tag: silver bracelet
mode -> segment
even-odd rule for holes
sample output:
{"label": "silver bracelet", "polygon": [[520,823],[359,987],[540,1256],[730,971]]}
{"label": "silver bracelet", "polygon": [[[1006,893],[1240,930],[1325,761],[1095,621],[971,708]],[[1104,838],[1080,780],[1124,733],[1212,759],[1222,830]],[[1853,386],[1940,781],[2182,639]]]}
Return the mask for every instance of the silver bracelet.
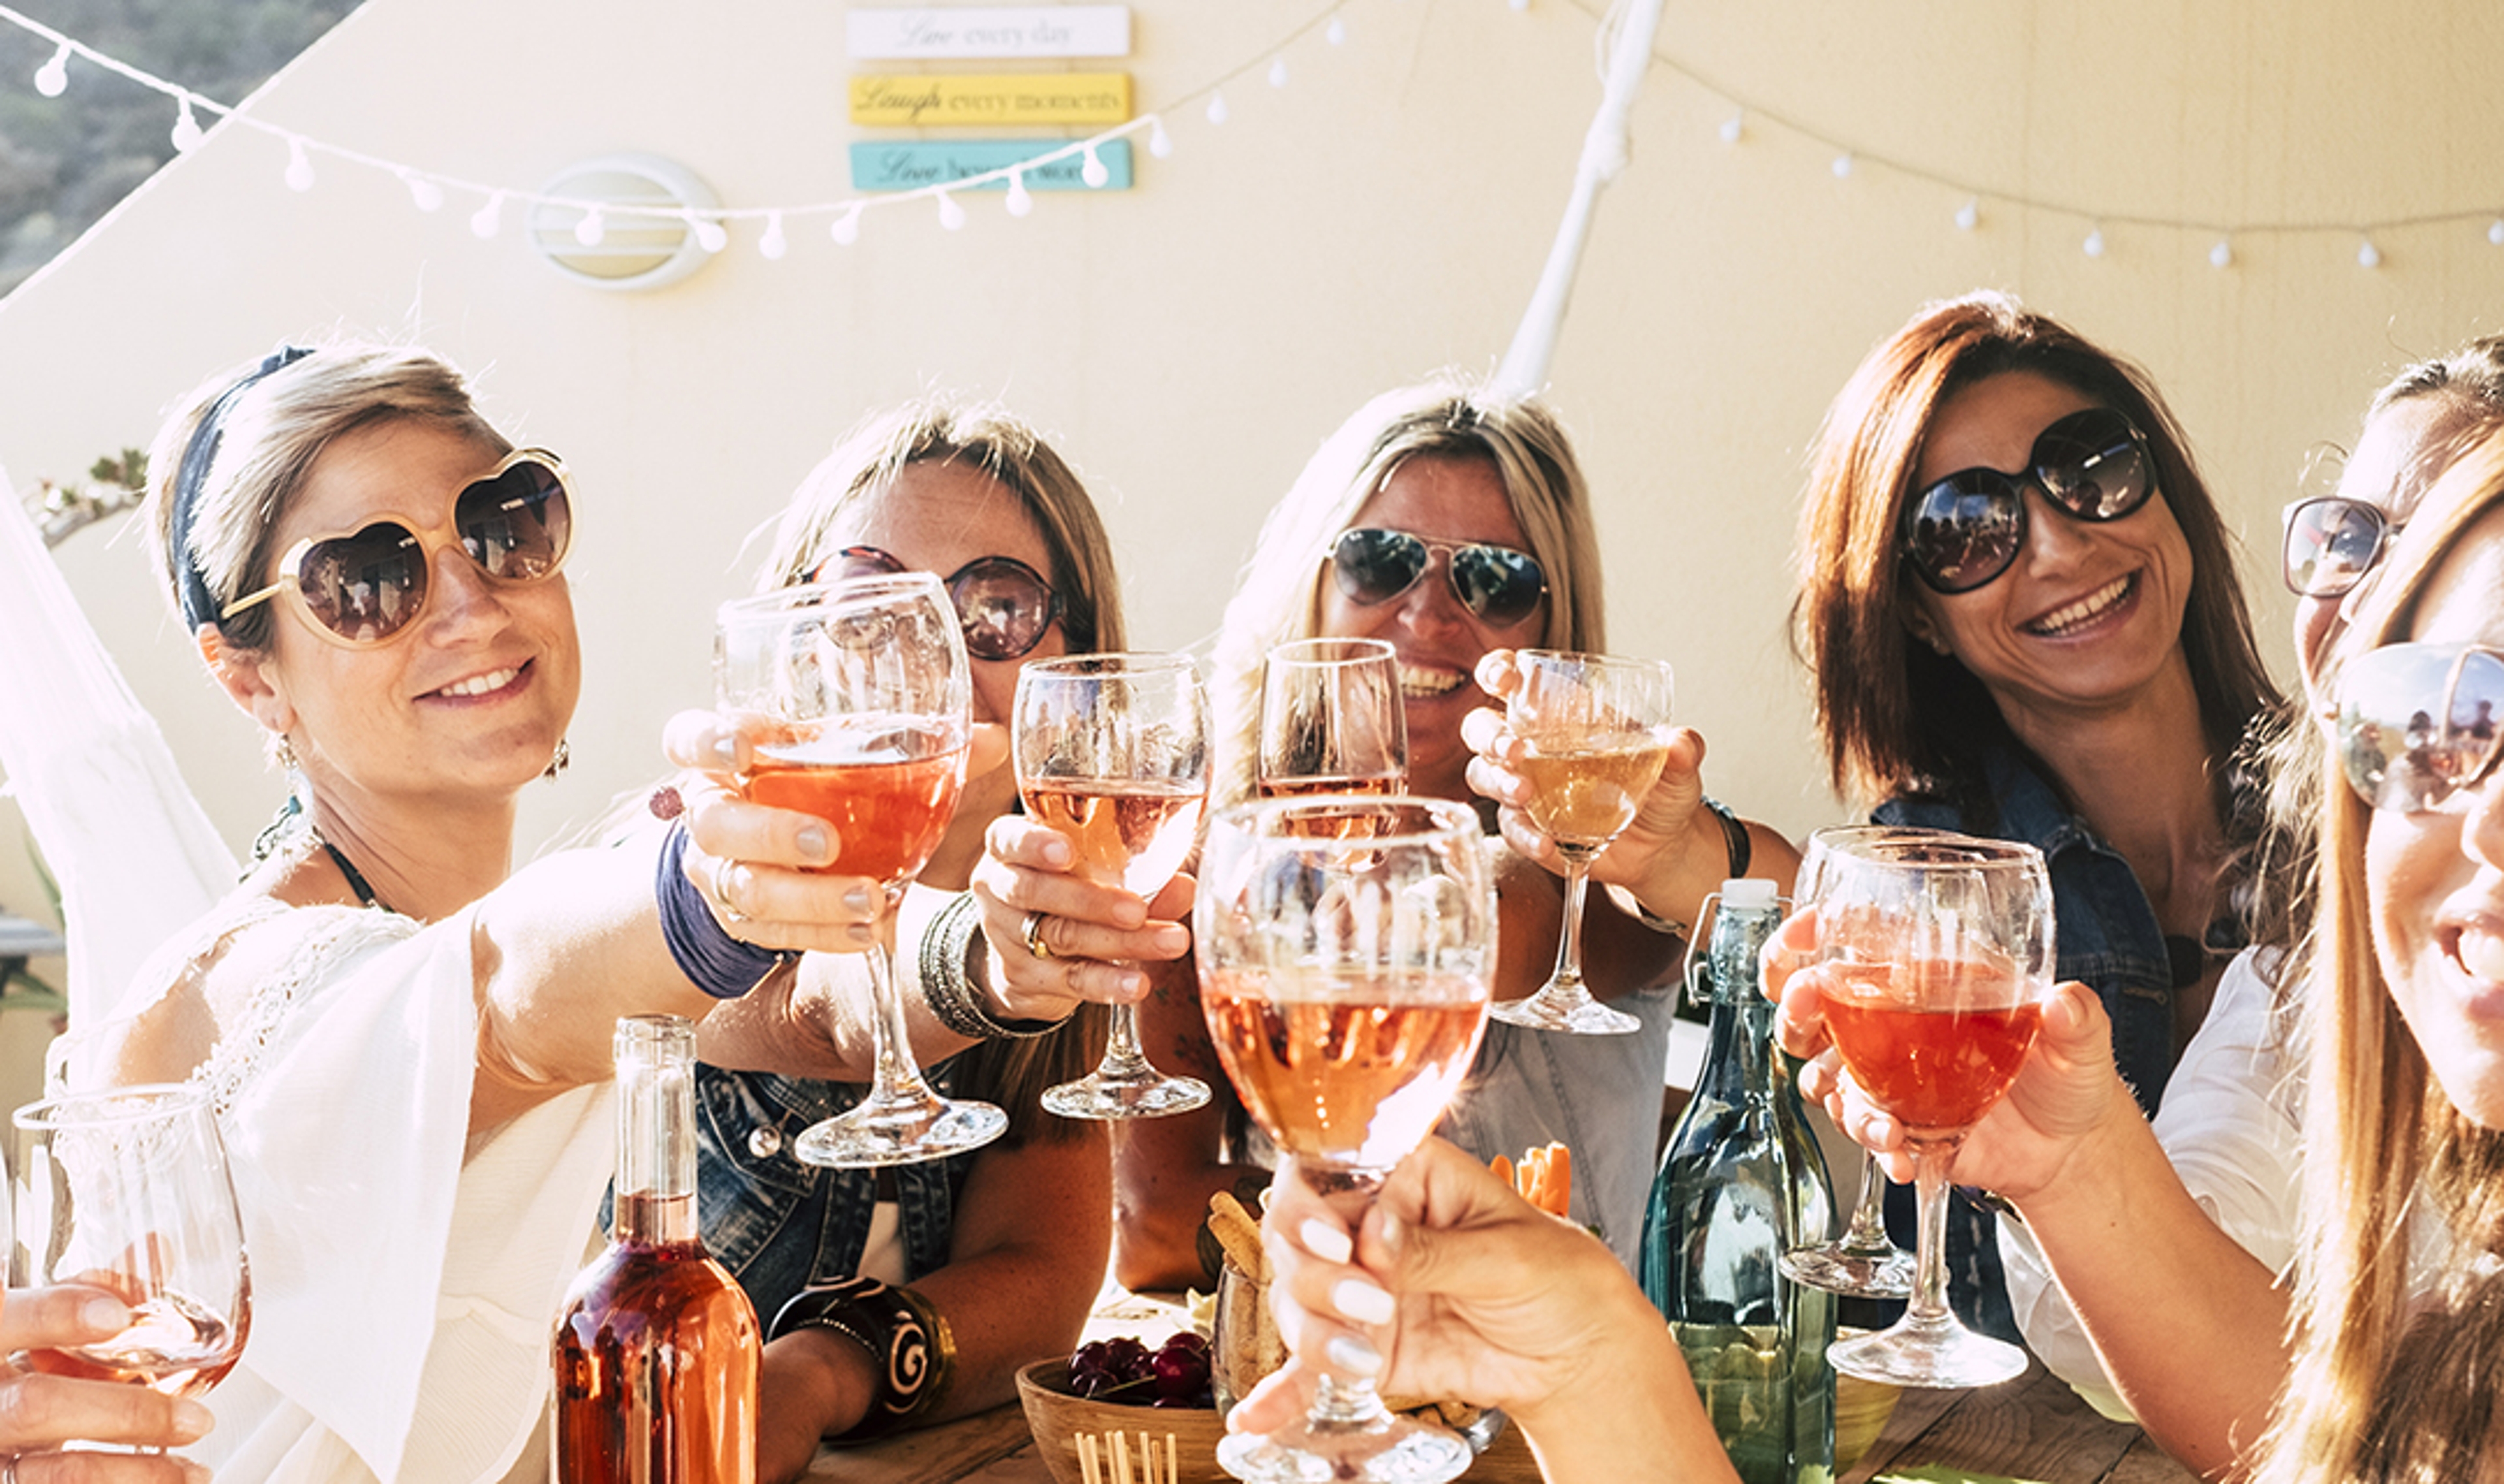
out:
{"label": "silver bracelet", "polygon": [[931,917],[922,937],[918,957],[922,992],[932,1017],[952,1032],[974,1040],[1026,1039],[1044,1035],[1065,1023],[1059,1019],[1001,1019],[991,1013],[986,992],[972,981],[966,970],[968,950],[981,926],[980,905],[970,892],[959,894]]}

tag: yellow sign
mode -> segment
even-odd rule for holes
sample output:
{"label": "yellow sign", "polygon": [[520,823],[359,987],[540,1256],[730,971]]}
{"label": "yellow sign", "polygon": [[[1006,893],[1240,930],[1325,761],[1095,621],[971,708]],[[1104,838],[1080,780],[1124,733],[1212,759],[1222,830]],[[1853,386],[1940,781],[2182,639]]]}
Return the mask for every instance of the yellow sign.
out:
{"label": "yellow sign", "polygon": [[1040,73],[1014,75],[863,75],[851,78],[850,114],[852,123],[877,126],[1042,124],[1102,125],[1128,121],[1131,116],[1131,77],[1126,73]]}

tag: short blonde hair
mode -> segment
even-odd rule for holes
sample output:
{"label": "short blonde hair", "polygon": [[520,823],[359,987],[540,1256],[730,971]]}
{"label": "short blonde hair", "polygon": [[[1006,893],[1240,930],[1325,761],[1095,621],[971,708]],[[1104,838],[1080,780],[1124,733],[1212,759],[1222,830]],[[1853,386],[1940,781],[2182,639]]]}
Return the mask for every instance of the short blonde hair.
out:
{"label": "short blonde hair", "polygon": [[1248,797],[1254,785],[1263,663],[1270,647],[1317,635],[1324,567],[1329,545],[1408,459],[1422,456],[1485,460],[1493,466],[1529,548],[1547,573],[1547,621],[1533,646],[1596,652],[1605,648],[1601,575],[1586,486],[1564,429],[1545,405],[1476,378],[1447,373],[1372,398],[1324,442],[1268,518],[1226,614],[1212,661],[1211,711],[1216,744],[1212,804]]}

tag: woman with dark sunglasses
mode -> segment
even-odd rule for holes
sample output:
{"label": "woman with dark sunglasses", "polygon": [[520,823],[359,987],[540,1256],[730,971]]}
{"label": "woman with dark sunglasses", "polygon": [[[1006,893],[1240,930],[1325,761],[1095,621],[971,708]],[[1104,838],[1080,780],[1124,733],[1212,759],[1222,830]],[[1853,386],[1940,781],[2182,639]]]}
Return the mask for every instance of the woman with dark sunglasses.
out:
{"label": "woman with dark sunglasses", "polygon": [[[978,1023],[979,1047],[928,1069],[943,1093],[991,1101],[1009,1114],[1007,1136],[966,1156],[881,1172],[798,1165],[788,1152],[800,1130],[850,1108],[867,1089],[823,1053],[801,994],[788,1005],[724,1007],[703,1029],[699,1074],[701,1222],[709,1247],[740,1279],[769,1329],[760,1403],[759,1478],[774,1482],[805,1472],[821,1439],[857,1441],[1009,1401],[1018,1365],[1074,1346],[1102,1280],[1111,1234],[1110,1155],[1104,1125],[1046,1115],[1041,1093],[1086,1073],[1104,1033],[1098,1012],[1070,1013],[1084,992],[1102,999],[1145,989],[1139,970],[1088,958],[1156,962],[1187,951],[1187,881],[1154,903],[1070,876],[1067,840],[1016,814],[1016,780],[1002,749],[976,767],[944,841],[905,900],[900,937],[934,1004],[994,975],[1031,989],[1018,1021]],[[941,573],[956,603],[973,666],[975,722],[995,733],[1010,720],[1019,670],[1029,660],[1124,648],[1125,629],[1107,537],[1080,478],[1031,428],[998,408],[922,399],[873,416],[845,437],[794,495],[757,579],[759,592],[809,580],[902,569]],[[919,1374],[872,1345],[893,1339],[907,1316],[935,1340]],[[1065,958],[1031,953],[1028,939],[1045,916]]]}
{"label": "woman with dark sunglasses", "polygon": [[[192,1081],[212,1090],[229,1150],[255,1272],[251,1339],[239,1367],[206,1399],[222,1424],[197,1452],[235,1478],[463,1480],[497,1477],[543,1445],[554,1307],[592,1237],[612,1154],[610,1028],[623,1014],[705,1015],[722,996],[787,993],[780,949],[859,949],[869,915],[847,880],[806,872],[841,847],[810,817],[698,797],[682,824],[614,848],[557,852],[515,872],[512,838],[520,791],[561,765],[581,667],[564,566],[575,511],[564,466],[550,455],[514,451],[479,412],[460,372],[420,349],[337,345],[286,351],[214,380],[186,400],[156,442],[147,529],[173,600],[213,679],[260,725],[292,777],[293,793],[237,890],[150,961],[114,1022],[75,1027],[56,1059],[65,1084]],[[934,1024],[916,1028],[926,1054],[965,1044]]]}
{"label": "woman with dark sunglasses", "polygon": [[[1214,658],[1210,707],[1217,742],[1213,805],[1253,792],[1264,658],[1275,644],[1309,638],[1375,638],[1399,654],[1411,793],[1471,802],[1462,721],[1486,699],[1472,676],[1488,651],[1516,645],[1592,651],[1605,649],[1599,565],[1582,476],[1563,429],[1542,404],[1450,376],[1374,397],[1327,440],[1269,517],[1228,610]],[[1492,1025],[1444,1130],[1483,1158],[1559,1140],[1574,1150],[1576,1218],[1596,1225],[1630,1262],[1649,1188],[1673,995],[1659,991],[1683,944],[1596,896],[1586,927],[1592,959],[1605,965],[1592,987],[1646,1023],[1630,1036],[1572,1037]],[[1200,1077],[1221,1092],[1211,1109],[1123,1127],[1117,1139],[1117,1276],[1133,1287],[1213,1282],[1217,1249],[1202,1233],[1214,1191],[1255,1190],[1269,1178],[1228,1127],[1233,1112],[1186,965],[1164,973],[1142,1011],[1143,1033],[1158,1062]],[[1753,853],[1759,871],[1783,872],[1792,852],[1777,834],[1718,814],[1701,801],[1701,738],[1682,730],[1657,813],[1635,827],[1687,865],[1683,915]],[[1530,862],[1510,858],[1499,873],[1503,909],[1498,996],[1526,995],[1546,978],[1563,909],[1558,880]]]}

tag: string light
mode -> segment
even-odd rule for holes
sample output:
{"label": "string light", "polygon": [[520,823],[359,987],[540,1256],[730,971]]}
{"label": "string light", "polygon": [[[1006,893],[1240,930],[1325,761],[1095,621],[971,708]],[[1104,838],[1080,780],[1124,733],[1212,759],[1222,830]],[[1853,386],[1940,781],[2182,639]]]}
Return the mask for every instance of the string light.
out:
{"label": "string light", "polygon": [[766,227],[758,245],[761,255],[770,260],[781,260],[787,253],[787,242],[784,234],[782,214],[779,209],[769,213]]}
{"label": "string light", "polygon": [[1025,182],[1023,170],[1015,170],[1010,174],[1005,208],[1009,215],[1016,218],[1024,218],[1029,215],[1033,209],[1033,199]]}
{"label": "string light", "polygon": [[1283,54],[1272,58],[1267,77],[1269,85],[1274,88],[1285,88],[1289,80],[1289,71]]}
{"label": "string light", "polygon": [[[1153,123],[1147,146],[1150,154],[1157,158],[1169,157],[1175,148],[1161,120]],[[2504,223],[2498,223],[2499,228],[2504,228]]]}
{"label": "string light", "polygon": [[1720,140],[1726,145],[1739,143],[1745,135],[1744,114],[1734,113],[1720,125],[1718,131]]}
{"label": "string light", "polygon": [[1100,189],[1108,183],[1110,176],[1109,170],[1100,157],[1096,146],[1092,143],[1085,148],[1081,175],[1083,182],[1091,189]]}
{"label": "string light", "polygon": [[575,225],[574,235],[578,244],[586,248],[599,247],[605,239],[606,233],[605,212],[601,206],[594,205],[584,213]]}
{"label": "string light", "polygon": [[1978,198],[1970,197],[1958,208],[1953,219],[1956,226],[1962,231],[1970,232],[1976,228],[1980,219]]}
{"label": "string light", "polygon": [[1213,124],[1223,124],[1228,121],[1230,112],[1222,91],[1212,91],[1205,110],[1207,121]]}
{"label": "string light", "polygon": [[500,229],[501,209],[505,193],[501,190],[490,193],[483,205],[470,218],[470,226],[474,235],[483,240],[495,237]]}
{"label": "string light", "polygon": [[1325,32],[1326,41],[1334,47],[1343,46],[1347,38],[1347,32],[1343,19],[1334,15]]}
{"label": "string light", "polygon": [[309,191],[316,181],[304,140],[299,137],[291,137],[289,141],[289,158],[284,177],[286,185],[293,190],[299,192]]}
{"label": "string light", "polygon": [[2234,259],[2233,252],[2228,238],[2220,237],[2208,251],[2208,260],[2212,267],[2221,270],[2232,266]]}
{"label": "string light", "polygon": [[2082,242],[2082,252],[2090,259],[2101,259],[2105,255],[2106,247],[2104,236],[2100,224],[2092,228]]}
{"label": "string light", "polygon": [[2504,218],[2499,218],[2489,224],[2487,233],[2487,241],[2492,245],[2504,248]]}
{"label": "string light", "polygon": [[68,85],[67,65],[72,50],[71,44],[63,39],[48,61],[39,68],[34,77],[34,86],[40,94],[49,98],[57,98],[65,92]]}
{"label": "string light", "polygon": [[2371,237],[2367,236],[2361,240],[2356,253],[2356,261],[2359,267],[2367,269],[2375,269],[2380,267],[2382,261],[2382,256]]}
{"label": "string light", "polygon": [[178,117],[170,131],[170,141],[178,153],[189,153],[202,141],[203,133],[195,116],[190,96],[187,94],[178,99]]}
{"label": "string light", "polygon": [[1853,174],[1856,162],[1853,155],[1849,152],[1837,154],[1830,165],[1831,173],[1838,179],[1847,179]]}
{"label": "string light", "polygon": [[441,189],[433,181],[412,171],[403,171],[400,176],[411,195],[412,203],[419,212],[430,214],[435,212],[443,205],[444,197]]}
{"label": "string light", "polygon": [[840,215],[830,227],[830,235],[836,244],[849,247],[858,240],[860,229],[860,221],[863,208],[860,203],[854,203],[851,208]]}
{"label": "string light", "polygon": [[966,214],[962,208],[947,190],[937,191],[935,196],[940,224],[945,230],[954,231],[961,229],[966,222]]}
{"label": "string light", "polygon": [[728,231],[718,220],[689,214],[687,219],[700,248],[708,254],[718,254],[726,248],[728,241]]}

